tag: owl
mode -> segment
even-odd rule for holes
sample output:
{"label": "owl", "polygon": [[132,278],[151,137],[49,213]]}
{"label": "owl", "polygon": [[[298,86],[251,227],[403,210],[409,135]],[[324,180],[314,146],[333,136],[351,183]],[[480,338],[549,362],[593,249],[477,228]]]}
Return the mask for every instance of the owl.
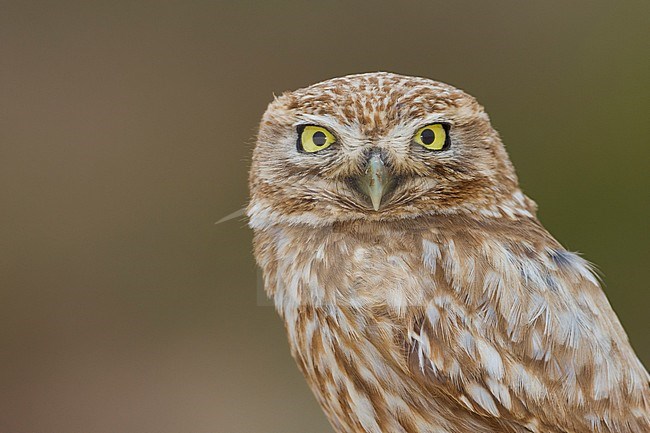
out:
{"label": "owl", "polygon": [[285,323],[293,357],[337,433],[525,433],[650,432],[650,398],[649,375],[633,351],[588,262],[563,248],[536,219],[536,204],[521,192],[512,164],[484,109],[473,97],[456,88],[433,80],[383,73],[369,73],[336,78],[275,97],[262,117],[250,173],[249,225],[254,230],[254,253],[264,275],[265,289]]}

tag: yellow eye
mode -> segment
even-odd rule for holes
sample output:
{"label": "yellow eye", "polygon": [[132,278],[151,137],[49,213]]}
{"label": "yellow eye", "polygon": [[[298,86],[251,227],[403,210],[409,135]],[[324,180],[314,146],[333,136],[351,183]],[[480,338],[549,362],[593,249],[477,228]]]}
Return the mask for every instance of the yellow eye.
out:
{"label": "yellow eye", "polygon": [[302,128],[302,130],[299,129],[299,143],[298,141],[299,148],[309,153],[313,153],[327,148],[336,141],[335,137],[326,129],[318,126],[308,125]]}
{"label": "yellow eye", "polygon": [[443,124],[438,123],[432,124],[423,127],[418,130],[414,137],[414,141],[418,144],[430,150],[442,150],[448,145],[447,132]]}

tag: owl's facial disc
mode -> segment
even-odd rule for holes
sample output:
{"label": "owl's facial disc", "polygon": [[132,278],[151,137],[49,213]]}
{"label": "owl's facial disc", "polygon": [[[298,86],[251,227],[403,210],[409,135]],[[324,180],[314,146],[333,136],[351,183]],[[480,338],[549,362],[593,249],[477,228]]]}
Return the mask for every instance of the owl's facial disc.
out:
{"label": "owl's facial disc", "polygon": [[386,193],[390,191],[395,186],[395,179],[385,164],[379,152],[373,152],[368,159],[363,174],[355,178],[354,181],[359,190],[365,194],[370,200],[375,211],[379,210],[381,205],[382,199]]}
{"label": "owl's facial disc", "polygon": [[513,207],[522,206],[516,176],[498,135],[491,125],[488,116],[474,98],[451,86],[423,78],[401,76],[388,73],[371,73],[333,79],[281,95],[270,104],[260,124],[249,182],[252,196],[249,214],[256,225],[284,223],[320,226],[346,221],[390,221],[415,218],[424,215],[483,215],[483,211],[491,213],[510,212]]}

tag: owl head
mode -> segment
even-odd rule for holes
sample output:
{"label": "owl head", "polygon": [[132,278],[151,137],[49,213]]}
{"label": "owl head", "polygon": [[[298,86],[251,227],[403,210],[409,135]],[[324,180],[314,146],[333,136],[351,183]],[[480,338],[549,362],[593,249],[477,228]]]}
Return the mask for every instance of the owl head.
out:
{"label": "owl head", "polygon": [[270,104],[261,121],[249,179],[251,196],[248,214],[253,226],[279,222],[320,226],[349,220],[382,221],[414,218],[425,215],[465,214],[470,215],[531,213],[533,205],[519,190],[515,173],[499,137],[483,108],[473,97],[454,87],[428,79],[403,76],[390,73],[368,73],[332,79],[276,97]]}

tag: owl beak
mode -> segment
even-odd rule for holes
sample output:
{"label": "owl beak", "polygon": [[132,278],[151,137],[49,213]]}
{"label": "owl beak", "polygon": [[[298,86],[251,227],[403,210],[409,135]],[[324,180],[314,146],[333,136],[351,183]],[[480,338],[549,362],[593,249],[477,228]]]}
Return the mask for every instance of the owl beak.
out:
{"label": "owl beak", "polygon": [[379,153],[373,153],[367,163],[363,174],[357,178],[357,183],[361,191],[367,195],[370,199],[373,207],[376,212],[380,209],[382,199],[386,193],[393,185],[393,177],[384,163]]}

